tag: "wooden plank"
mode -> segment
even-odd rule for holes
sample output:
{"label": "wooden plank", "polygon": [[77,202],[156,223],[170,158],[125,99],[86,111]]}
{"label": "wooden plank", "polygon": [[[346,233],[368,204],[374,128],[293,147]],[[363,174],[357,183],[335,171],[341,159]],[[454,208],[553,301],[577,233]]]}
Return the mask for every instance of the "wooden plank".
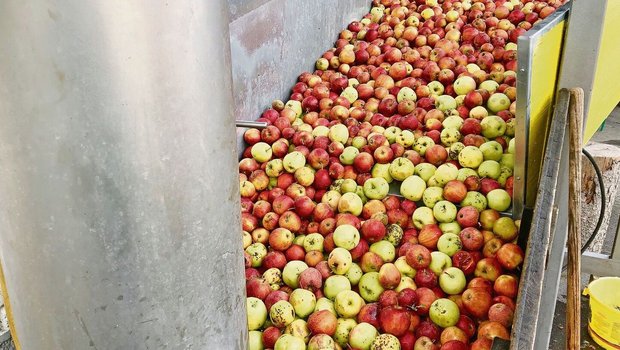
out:
{"label": "wooden plank", "polygon": [[568,285],[567,292],[567,349],[572,350],[576,350],[580,348],[580,276],[581,268],[580,264],[581,234],[580,230],[581,208],[580,204],[581,182],[581,129],[583,114],[583,102],[584,94],[581,88],[570,89],[569,122],[569,208],[568,233],[568,270],[567,281]]}

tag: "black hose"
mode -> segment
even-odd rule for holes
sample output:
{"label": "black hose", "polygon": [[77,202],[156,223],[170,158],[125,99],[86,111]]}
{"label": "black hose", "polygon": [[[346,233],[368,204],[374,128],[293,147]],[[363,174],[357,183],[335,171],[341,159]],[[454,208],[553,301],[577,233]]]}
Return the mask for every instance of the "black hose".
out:
{"label": "black hose", "polygon": [[[589,152],[582,148],[582,153],[586,156],[592,165],[596,173],[597,179],[601,194],[601,207],[597,223],[593,231],[588,238],[581,248],[581,254],[584,254],[589,246],[590,246],[597,235],[605,215],[606,207],[606,194],[603,179],[602,173],[600,169],[592,156]],[[567,268],[567,264],[564,264],[562,270],[563,271]]]}

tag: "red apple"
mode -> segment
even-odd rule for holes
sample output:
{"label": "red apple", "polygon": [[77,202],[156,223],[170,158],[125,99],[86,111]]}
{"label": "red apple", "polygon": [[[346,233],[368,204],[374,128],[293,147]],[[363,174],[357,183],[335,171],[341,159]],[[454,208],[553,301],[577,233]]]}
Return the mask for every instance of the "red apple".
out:
{"label": "red apple", "polygon": [[331,311],[327,310],[319,310],[321,311],[316,311],[309,316],[307,324],[309,330],[314,334],[326,334],[332,337],[335,333],[337,325],[337,318]]}
{"label": "red apple", "polygon": [[506,243],[499,248],[496,253],[497,260],[502,267],[508,270],[513,270],[520,266],[524,259],[524,255],[523,251],[517,244],[511,243]]}
{"label": "red apple", "polygon": [[455,253],[452,257],[452,262],[453,266],[458,268],[462,270],[465,275],[471,275],[475,271],[476,263],[471,254],[466,251],[460,250]]}
{"label": "red apple", "polygon": [[424,246],[419,244],[415,244],[408,249],[406,253],[406,260],[409,265],[415,269],[418,270],[425,268],[429,266],[431,259],[431,254],[429,249]]}
{"label": "red apple", "polygon": [[404,335],[408,331],[410,323],[410,318],[409,314],[406,310],[399,307],[390,306],[382,309],[379,312],[379,322],[382,330],[386,333],[394,335],[398,337]]}
{"label": "red apple", "polygon": [[379,305],[376,303],[370,303],[363,305],[357,316],[357,322],[360,323],[364,322],[368,323],[372,325],[376,328],[380,328],[379,317]]}
{"label": "red apple", "polygon": [[492,303],[492,299],[491,294],[483,289],[477,288],[468,288],[463,292],[462,297],[462,302],[464,307],[470,315],[478,319],[486,319],[488,311]]}
{"label": "red apple", "polygon": [[[463,182],[456,180],[451,180],[446,183],[443,190],[443,198],[453,203],[460,203],[465,197],[468,191],[466,187]],[[457,219],[458,221],[458,214]],[[477,216],[476,219],[477,222]],[[474,225],[469,225],[472,226]]]}

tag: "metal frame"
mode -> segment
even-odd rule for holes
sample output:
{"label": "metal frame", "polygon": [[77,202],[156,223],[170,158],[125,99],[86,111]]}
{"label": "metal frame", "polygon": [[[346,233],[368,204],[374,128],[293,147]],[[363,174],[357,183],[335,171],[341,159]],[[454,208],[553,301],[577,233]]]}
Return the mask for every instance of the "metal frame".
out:
{"label": "metal frame", "polygon": [[528,167],[528,152],[530,128],[530,100],[532,81],[532,62],[534,45],[541,36],[551,30],[560,22],[566,19],[569,11],[569,2],[561,7],[548,17],[534,26],[523,35],[518,38],[518,46],[517,59],[518,63],[517,80],[517,93],[515,143],[514,191],[513,204],[513,217],[520,219],[526,206],[526,186]]}

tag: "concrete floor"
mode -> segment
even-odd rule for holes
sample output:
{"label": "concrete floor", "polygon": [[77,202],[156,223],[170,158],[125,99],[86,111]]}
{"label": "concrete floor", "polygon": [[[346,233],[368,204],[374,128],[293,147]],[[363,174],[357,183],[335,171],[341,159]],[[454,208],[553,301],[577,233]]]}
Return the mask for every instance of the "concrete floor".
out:
{"label": "concrete floor", "polygon": [[[565,349],[565,327],[566,305],[566,272],[563,272],[554,317],[554,330],[551,337],[549,349]],[[602,143],[613,145],[620,147],[620,107],[615,109],[605,123],[602,129],[593,136],[592,141]],[[614,238],[618,229],[620,214],[620,201],[617,197],[612,210],[612,215],[606,235],[605,243],[603,248],[602,254],[610,254],[614,243]],[[582,297],[582,345],[582,349],[603,349],[593,341],[587,332],[587,325],[590,313],[588,303],[588,298]],[[585,287],[589,282],[592,276],[584,274],[581,277],[582,286]]]}

